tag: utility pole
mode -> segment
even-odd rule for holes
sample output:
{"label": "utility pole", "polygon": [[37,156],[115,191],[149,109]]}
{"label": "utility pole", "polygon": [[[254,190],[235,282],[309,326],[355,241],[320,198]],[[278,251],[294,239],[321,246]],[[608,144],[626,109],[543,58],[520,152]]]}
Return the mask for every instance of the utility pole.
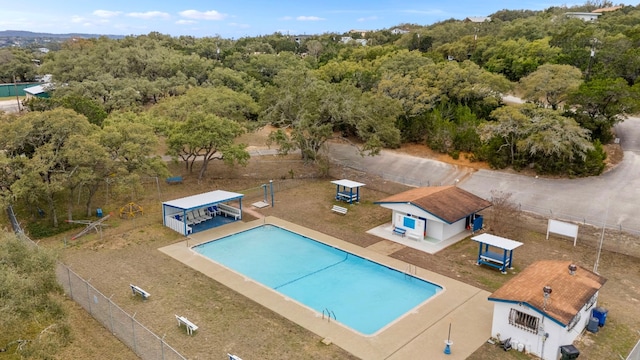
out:
{"label": "utility pole", "polygon": [[587,71],[585,79],[588,83],[590,77],[591,69],[592,64],[594,60],[595,54],[596,45],[598,41],[596,38],[593,38],[591,42],[590,58],[589,59]]}
{"label": "utility pole", "polygon": [[22,111],[20,102],[18,94],[17,86],[16,81],[16,77],[17,76],[13,75],[14,92],[15,92],[17,104],[18,110],[18,112],[20,112]]}

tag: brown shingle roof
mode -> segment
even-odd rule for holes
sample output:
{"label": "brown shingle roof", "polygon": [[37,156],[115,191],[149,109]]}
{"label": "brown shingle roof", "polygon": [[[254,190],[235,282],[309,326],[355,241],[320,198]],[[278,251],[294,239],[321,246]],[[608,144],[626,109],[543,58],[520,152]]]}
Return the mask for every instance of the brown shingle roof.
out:
{"label": "brown shingle roof", "polygon": [[451,224],[474,213],[491,206],[490,202],[468,192],[455,186],[439,186],[435,187],[424,187],[412,189],[398,194],[393,195],[375,202],[375,204],[388,203],[410,203],[435,216]]}
{"label": "brown shingle roof", "polygon": [[[526,303],[539,311],[560,322],[567,325],[589,300],[606,282],[605,278],[578,265],[574,275],[570,274],[568,268],[572,261],[558,261],[546,260],[535,262],[502,286],[489,297],[490,300],[499,300]],[[543,293],[544,286],[549,286],[553,289],[544,307]]]}
{"label": "brown shingle roof", "polygon": [[622,8],[622,6],[614,6],[612,7],[601,8],[591,11],[594,13],[598,13],[609,12],[618,10]]}

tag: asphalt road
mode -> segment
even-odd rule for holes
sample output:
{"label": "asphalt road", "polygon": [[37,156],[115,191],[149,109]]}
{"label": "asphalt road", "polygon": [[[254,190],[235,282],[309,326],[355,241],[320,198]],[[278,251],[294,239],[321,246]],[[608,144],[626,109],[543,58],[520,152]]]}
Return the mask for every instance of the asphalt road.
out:
{"label": "asphalt road", "polygon": [[7,112],[7,113],[18,112],[18,104],[17,100],[13,99],[14,100],[1,100],[0,103],[0,111]]}
{"label": "asphalt road", "polygon": [[416,186],[452,185],[456,184],[462,188],[483,198],[490,199],[494,190],[511,194],[511,200],[520,205],[521,209],[557,219],[578,221],[598,226],[605,224],[611,228],[621,228],[626,231],[640,234],[640,205],[640,118],[630,118],[615,127],[624,153],[624,159],[619,165],[601,176],[575,179],[545,179],[488,170],[475,171],[432,160],[386,151],[375,157],[361,157],[352,146],[340,144],[331,145],[330,156],[335,161],[371,173],[381,176],[386,179]]}

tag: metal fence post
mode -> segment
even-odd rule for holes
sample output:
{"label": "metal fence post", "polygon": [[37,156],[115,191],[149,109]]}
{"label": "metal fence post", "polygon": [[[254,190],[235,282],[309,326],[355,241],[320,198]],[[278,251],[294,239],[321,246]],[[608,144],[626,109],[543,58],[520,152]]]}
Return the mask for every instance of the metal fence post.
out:
{"label": "metal fence post", "polygon": [[69,285],[69,294],[71,299],[74,299],[73,295],[72,286],[71,282],[70,271],[69,267],[66,267],[68,275]]}
{"label": "metal fence post", "polygon": [[135,322],[134,318],[136,314],[135,312],[131,317],[132,323],[132,333],[133,349],[136,354],[138,354],[136,342],[135,331]]}
{"label": "metal fence post", "polygon": [[85,281],[87,288],[87,298],[89,310],[89,312],[93,317],[91,302],[90,293],[90,289],[88,281],[85,280]]}
{"label": "metal fence post", "polygon": [[113,322],[113,319],[111,307],[112,303],[111,298],[113,295],[113,293],[108,299],[108,308],[109,318],[111,329],[111,333],[114,334],[115,334]]}

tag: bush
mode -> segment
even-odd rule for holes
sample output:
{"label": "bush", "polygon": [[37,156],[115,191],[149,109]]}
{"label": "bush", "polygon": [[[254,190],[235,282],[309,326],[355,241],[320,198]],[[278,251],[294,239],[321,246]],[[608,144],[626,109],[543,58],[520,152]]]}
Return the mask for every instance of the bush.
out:
{"label": "bush", "polygon": [[55,277],[56,255],[50,251],[29,244],[8,233],[3,233],[0,237],[0,293],[0,306],[3,314],[0,319],[0,349],[18,356],[15,358],[46,359],[53,358],[59,348],[68,344],[70,340],[70,331],[63,307],[57,297],[62,291],[57,282]]}

